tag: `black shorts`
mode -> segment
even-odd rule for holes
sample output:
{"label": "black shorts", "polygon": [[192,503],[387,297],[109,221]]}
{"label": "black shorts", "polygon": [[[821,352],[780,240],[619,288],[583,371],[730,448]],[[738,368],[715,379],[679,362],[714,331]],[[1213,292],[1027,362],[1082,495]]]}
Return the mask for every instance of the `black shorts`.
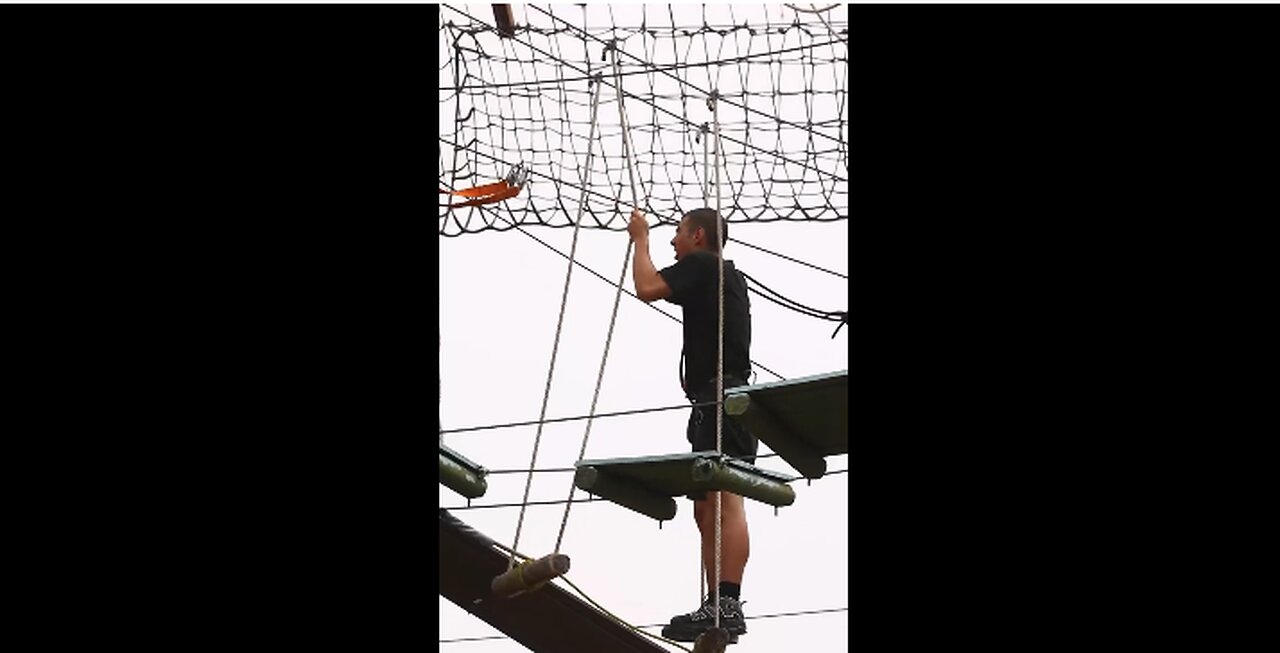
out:
{"label": "black shorts", "polygon": [[[750,464],[754,464],[758,450],[759,440],[729,415],[725,414],[722,419],[721,436],[721,453]],[[694,406],[687,427],[687,438],[691,444],[693,451],[716,451],[716,417],[714,411],[718,406]],[[687,494],[687,497],[696,501],[706,499],[705,492]]]}

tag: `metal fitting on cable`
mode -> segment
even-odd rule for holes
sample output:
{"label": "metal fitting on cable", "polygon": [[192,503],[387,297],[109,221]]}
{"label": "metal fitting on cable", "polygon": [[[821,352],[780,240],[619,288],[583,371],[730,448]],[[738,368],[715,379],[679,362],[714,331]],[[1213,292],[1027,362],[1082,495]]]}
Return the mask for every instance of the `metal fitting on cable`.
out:
{"label": "metal fitting on cable", "polygon": [[611,39],[602,52],[602,61],[606,61],[608,53],[612,50],[617,50],[617,39]]}
{"label": "metal fitting on cable", "polygon": [[699,128],[697,133],[695,135],[695,143],[701,143],[701,138],[705,135],[709,133],[709,127],[708,123],[704,122]]}
{"label": "metal fitting on cable", "polygon": [[708,110],[714,111],[716,101],[720,96],[717,89],[713,89],[710,93],[707,99],[707,104]]}

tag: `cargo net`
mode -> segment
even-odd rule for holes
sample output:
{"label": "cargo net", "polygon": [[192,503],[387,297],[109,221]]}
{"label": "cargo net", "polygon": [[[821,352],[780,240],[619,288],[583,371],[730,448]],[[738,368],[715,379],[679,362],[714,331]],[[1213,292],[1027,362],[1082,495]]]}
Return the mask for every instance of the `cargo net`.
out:
{"label": "cargo net", "polygon": [[[829,221],[848,219],[847,12],[846,5],[509,5],[514,27],[498,23],[496,5],[442,4],[440,12],[440,189],[447,191],[470,189],[514,177],[527,179],[515,197],[477,206],[457,207],[459,198],[440,194],[440,235],[449,236],[526,226],[572,227],[581,211],[581,227],[625,231],[632,200],[616,87],[621,82],[638,195],[643,210],[657,220],[672,221],[691,209],[716,206],[713,113],[707,100],[717,93],[722,156],[719,185],[721,211],[730,222]],[[593,158],[587,168],[593,84],[600,84]],[[614,78],[613,59],[615,47],[622,77]]]}

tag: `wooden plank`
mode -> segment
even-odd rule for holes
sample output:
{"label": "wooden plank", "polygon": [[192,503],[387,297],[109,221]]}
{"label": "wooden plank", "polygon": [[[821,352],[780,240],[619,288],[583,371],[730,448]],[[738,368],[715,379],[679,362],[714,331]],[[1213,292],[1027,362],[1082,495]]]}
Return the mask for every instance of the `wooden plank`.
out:
{"label": "wooden plank", "polygon": [[439,540],[439,594],[510,637],[533,653],[563,653],[567,651],[606,651],[612,653],[668,653],[666,649],[613,620],[554,583],[509,599],[492,597],[492,578],[507,572],[508,556],[498,550],[492,540],[458,520],[442,509],[440,513]]}
{"label": "wooden plank", "polygon": [[754,434],[763,442],[781,455],[780,449],[798,449],[779,442],[780,437],[789,438],[820,456],[848,453],[848,395],[847,370],[838,372],[784,381],[732,388],[726,391],[726,412],[736,419],[758,408],[776,427]]}
{"label": "wooden plank", "polygon": [[675,501],[664,493],[655,492],[647,487],[639,485],[624,477],[603,472],[598,468],[590,465],[577,467],[574,482],[578,488],[660,521],[671,520],[678,510]]}
{"label": "wooden plank", "polygon": [[810,479],[819,478],[826,473],[826,462],[821,452],[800,436],[804,431],[792,422],[785,424],[774,416],[768,408],[758,401],[753,401],[754,396],[748,392],[727,396],[725,405],[726,413],[744,426],[757,438],[768,446],[801,474]]}

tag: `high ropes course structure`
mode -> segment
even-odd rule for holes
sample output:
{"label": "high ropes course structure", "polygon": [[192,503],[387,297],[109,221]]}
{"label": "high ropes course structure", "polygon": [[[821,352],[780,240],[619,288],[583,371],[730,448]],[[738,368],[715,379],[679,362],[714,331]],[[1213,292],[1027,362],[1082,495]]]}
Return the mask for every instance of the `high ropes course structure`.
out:
{"label": "high ropes course structure", "polygon": [[[515,541],[508,547],[477,532],[444,508],[439,509],[441,595],[533,651],[668,651],[651,639],[691,651],[631,625],[582,593],[585,602],[567,592],[569,559],[560,549],[577,490],[662,522],[676,515],[676,497],[699,491],[725,490],[779,509],[796,501],[790,482],[831,476],[825,458],[848,453],[847,370],[789,379],[753,360],[752,366],[772,374],[777,380],[726,387],[722,366],[717,370],[717,404],[717,451],[609,459],[584,459],[593,419],[689,407],[683,405],[601,414],[596,409],[632,248],[627,244],[617,289],[590,411],[584,416],[548,420],[546,414],[575,257],[580,228],[625,232],[633,206],[660,223],[671,223],[690,210],[711,206],[730,223],[848,221],[847,10],[841,5],[720,5],[592,5],[590,21],[586,5],[482,5],[445,3],[439,13],[441,133],[439,163],[439,235],[443,238],[532,227],[573,228],[569,262],[540,415],[526,424],[537,428],[528,469],[506,470],[526,477],[515,530]],[[573,472],[563,514],[553,552],[542,557],[527,556],[518,549],[534,472]],[[470,500],[486,495],[489,470],[445,444],[445,433],[505,426],[448,429],[440,425],[440,484]],[[742,423],[778,456],[800,474],[796,476],[757,467],[720,452],[722,419]],[[538,469],[538,451],[545,423],[582,420],[586,427],[573,468]],[[847,311],[822,311],[785,298],[748,275],[749,291],[808,317],[847,324]],[[738,638],[721,629],[717,608],[714,627],[694,642],[692,653],[722,651]],[[721,579],[719,498],[716,493],[715,574],[699,581]],[[734,242],[840,277],[848,277],[733,238]],[[702,594],[719,606],[719,590],[704,587]],[[719,335],[723,342],[723,271]]]}
{"label": "high ropes course structure", "polygon": [[[525,20],[504,34],[486,5],[445,5],[441,9],[441,123],[440,158],[441,183],[448,190],[462,190],[497,183],[519,167],[529,175],[519,193],[497,204],[457,207],[443,201],[439,211],[440,235],[451,236],[523,225],[571,227],[580,207],[583,227],[625,231],[629,210],[621,210],[629,175],[620,122],[603,118],[617,113],[611,55],[616,52],[643,210],[649,216],[675,216],[709,204],[712,111],[706,100],[718,93],[725,218],[730,222],[833,221],[848,218],[847,24],[833,21],[828,12],[726,4],[730,24],[711,24],[700,6],[642,5],[609,9],[641,14],[636,25],[584,26],[581,7],[569,5],[518,5]],[[592,96],[597,82],[603,86],[595,147],[590,147]]]}

